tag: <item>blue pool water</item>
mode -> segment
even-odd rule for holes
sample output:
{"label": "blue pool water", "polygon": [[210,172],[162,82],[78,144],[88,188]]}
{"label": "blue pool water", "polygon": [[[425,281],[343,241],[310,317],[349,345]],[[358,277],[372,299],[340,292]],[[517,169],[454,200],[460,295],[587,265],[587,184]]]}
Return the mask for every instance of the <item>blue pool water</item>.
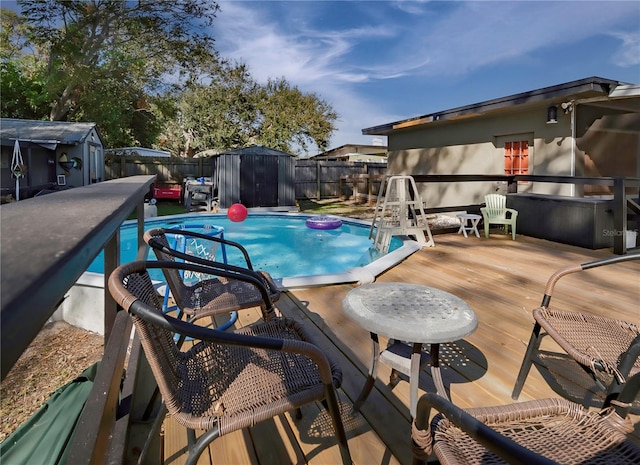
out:
{"label": "blue pool water", "polygon": [[[224,227],[224,238],[241,243],[247,249],[255,269],[261,269],[268,272],[276,279],[307,277],[342,274],[353,268],[365,267],[383,257],[373,246],[373,241],[368,237],[370,227],[368,223],[342,218],[343,222],[339,228],[332,230],[317,230],[306,227],[305,222],[309,215],[276,213],[256,214],[251,213],[244,222],[231,222],[225,215],[217,214],[178,215],[154,218],[145,220],[145,230],[160,227],[170,228],[182,225],[201,225],[206,224]],[[125,263],[136,259],[137,247],[136,221],[124,223],[121,229],[121,262]],[[104,273],[103,258],[101,253],[86,271]],[[243,265],[243,261],[239,253],[234,254],[231,248],[227,248],[229,263]],[[389,254],[402,247],[403,241],[393,238]],[[149,252],[148,260],[155,259],[153,252]],[[216,259],[221,259],[219,252]]]}

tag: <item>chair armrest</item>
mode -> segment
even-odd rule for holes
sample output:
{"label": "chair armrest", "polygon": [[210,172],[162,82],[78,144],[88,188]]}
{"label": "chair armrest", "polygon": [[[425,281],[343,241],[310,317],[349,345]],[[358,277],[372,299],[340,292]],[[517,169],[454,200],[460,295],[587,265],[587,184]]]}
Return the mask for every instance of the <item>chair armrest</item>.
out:
{"label": "chair armrest", "polygon": [[[221,266],[205,266],[197,264],[185,262],[165,261],[137,261],[122,265],[115,270],[109,278],[108,284],[109,289],[120,306],[128,310],[128,301],[136,298],[132,294],[122,287],[123,278],[128,274],[147,272],[148,269],[157,269],[170,268],[187,271],[224,277],[249,283],[256,287],[260,293],[266,309],[264,313],[270,313],[274,311],[273,300],[267,289],[262,276],[255,272],[241,272],[225,269]],[[239,270],[250,271],[241,268]]]}
{"label": "chair armrest", "polygon": [[548,307],[555,285],[559,279],[569,274],[575,273],[593,268],[634,260],[640,259],[640,252],[634,252],[626,255],[609,257],[577,265],[571,265],[558,270],[548,279],[545,290],[545,294],[540,307]]}
{"label": "chair armrest", "polygon": [[[429,431],[429,417],[431,408],[434,408],[443,414],[448,420],[486,448],[510,464],[528,465],[534,463],[552,465],[557,463],[538,454],[518,444],[514,441],[500,434],[448,400],[433,393],[427,393],[420,398],[417,405],[417,412],[413,428],[419,432]],[[414,447],[419,445],[415,441],[416,431],[414,431]]]}
{"label": "chair armrest", "polygon": [[[168,248],[154,238],[150,240],[149,245],[154,248],[160,249],[164,253],[183,260],[189,262],[204,266],[215,272],[211,272],[208,274],[218,274],[217,272],[228,273],[233,273],[249,275],[256,279],[261,281],[263,285],[268,285],[273,294],[279,292],[276,285],[262,274],[250,268],[245,268],[199,257]],[[230,278],[235,276],[226,276]]]}
{"label": "chair armrest", "polygon": [[518,214],[518,211],[514,209],[508,208],[506,208],[505,211],[511,214],[511,218],[516,218]]}

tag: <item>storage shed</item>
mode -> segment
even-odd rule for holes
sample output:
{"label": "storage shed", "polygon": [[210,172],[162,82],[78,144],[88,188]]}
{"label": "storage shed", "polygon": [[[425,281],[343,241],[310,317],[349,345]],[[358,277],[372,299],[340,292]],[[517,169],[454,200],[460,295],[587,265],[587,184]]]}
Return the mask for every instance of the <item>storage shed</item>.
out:
{"label": "storage shed", "polygon": [[214,193],[217,197],[220,208],[227,208],[235,203],[241,203],[248,208],[263,207],[285,210],[295,208],[295,158],[292,154],[261,146],[255,145],[244,148],[221,153],[212,157],[212,178]]}
{"label": "storage shed", "polygon": [[[18,198],[16,189],[19,189],[20,199],[30,198],[40,192],[83,186],[104,181],[104,145],[95,122],[67,122],[0,118],[0,181],[2,198],[9,195]],[[15,150],[17,140],[25,168],[25,174],[19,179],[18,188],[11,171],[12,154]]]}

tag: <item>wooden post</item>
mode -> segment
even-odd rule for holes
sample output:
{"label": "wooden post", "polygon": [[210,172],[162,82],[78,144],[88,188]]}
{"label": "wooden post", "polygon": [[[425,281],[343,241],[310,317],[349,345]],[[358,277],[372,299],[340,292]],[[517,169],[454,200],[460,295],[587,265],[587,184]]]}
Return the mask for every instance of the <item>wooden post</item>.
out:
{"label": "wooden post", "polygon": [[316,196],[317,200],[321,200],[321,178],[320,180],[321,174],[320,162],[319,159],[316,163]]}
{"label": "wooden post", "polygon": [[615,177],[614,179],[613,194],[613,253],[621,255],[626,254],[626,206],[625,183],[625,179],[621,177]]}
{"label": "wooden post", "polygon": [[104,332],[105,348],[109,339],[115,321],[118,308],[117,304],[108,290],[108,281],[111,274],[119,264],[120,258],[120,230],[118,227],[111,238],[104,247]]}

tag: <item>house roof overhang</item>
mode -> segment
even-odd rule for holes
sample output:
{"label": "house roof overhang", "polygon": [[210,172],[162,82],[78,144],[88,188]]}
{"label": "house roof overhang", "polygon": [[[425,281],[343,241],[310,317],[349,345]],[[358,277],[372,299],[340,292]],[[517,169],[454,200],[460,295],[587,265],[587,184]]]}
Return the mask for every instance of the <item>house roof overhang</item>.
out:
{"label": "house roof overhang", "polygon": [[596,77],[591,77],[583,79],[499,98],[459,107],[385,124],[362,129],[362,135],[387,135],[399,130],[445,121],[451,121],[477,117],[494,112],[512,109],[517,106],[532,105],[537,105],[568,100],[573,100],[579,103],[590,100],[600,102],[600,105],[610,104],[625,105],[637,105],[638,103],[621,102],[640,94],[640,86],[633,84],[626,84],[613,80]]}

